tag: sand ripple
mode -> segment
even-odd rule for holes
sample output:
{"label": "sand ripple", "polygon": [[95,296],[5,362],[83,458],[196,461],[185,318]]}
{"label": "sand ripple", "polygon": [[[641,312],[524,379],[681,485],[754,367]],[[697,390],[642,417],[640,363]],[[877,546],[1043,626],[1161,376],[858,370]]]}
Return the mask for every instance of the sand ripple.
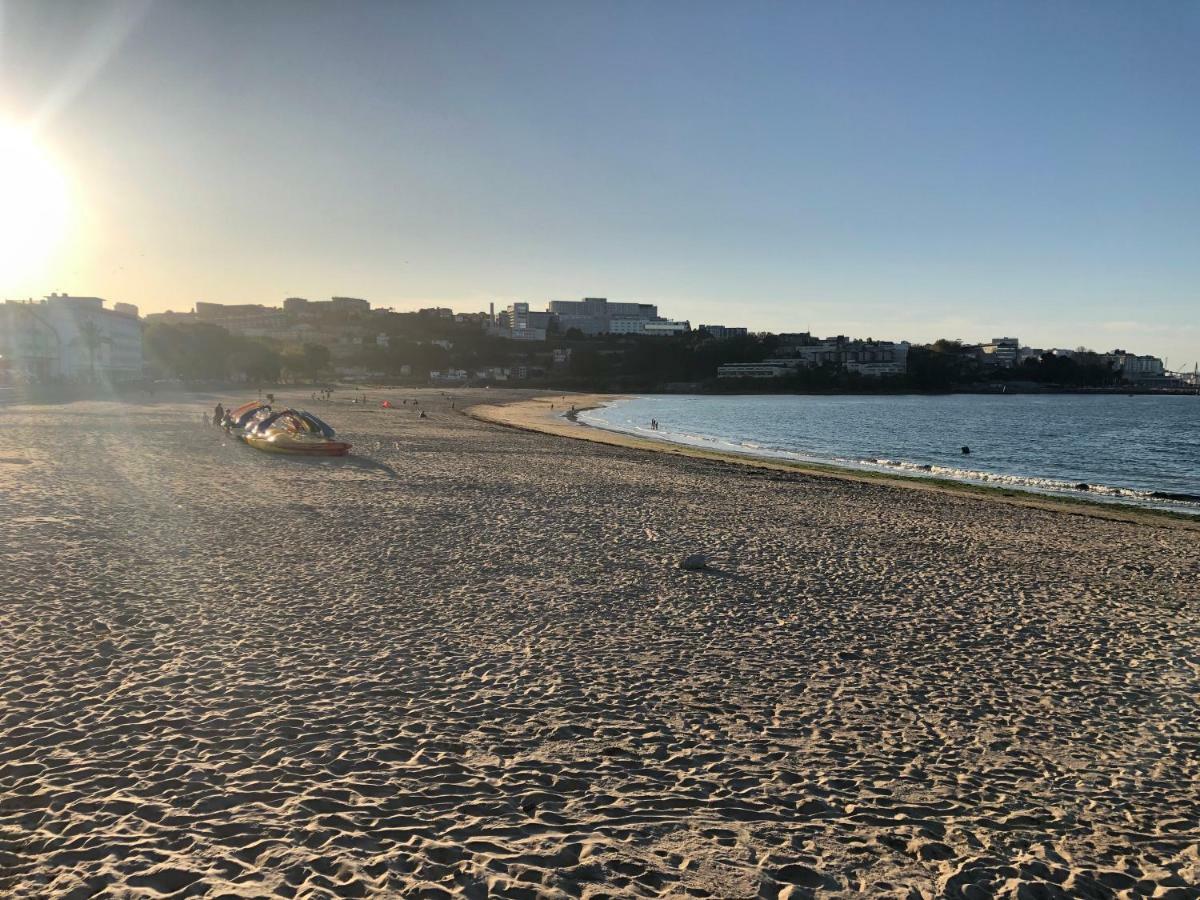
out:
{"label": "sand ripple", "polygon": [[[1195,533],[668,457],[505,430],[453,414],[432,391],[425,422],[400,411],[323,408],[362,454],[359,459],[300,462],[260,455],[198,425],[199,403],[140,409],[98,403],[0,412],[0,457],[26,461],[0,470],[0,894],[15,897],[898,897],[1200,897],[1200,570]],[[715,572],[681,572],[674,563],[693,550],[719,553]]]}

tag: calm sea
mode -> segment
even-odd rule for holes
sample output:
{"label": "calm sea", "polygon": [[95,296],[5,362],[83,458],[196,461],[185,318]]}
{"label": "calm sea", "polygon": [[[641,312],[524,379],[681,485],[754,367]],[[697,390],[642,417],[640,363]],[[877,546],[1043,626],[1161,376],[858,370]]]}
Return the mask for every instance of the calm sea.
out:
{"label": "calm sea", "polygon": [[[1004,395],[890,396],[650,396],[627,399],[579,415],[588,425],[725,451],[1015,487],[1033,491],[1171,509],[1200,515],[1200,396],[1052,395]],[[657,433],[649,430],[652,418],[660,423]]]}

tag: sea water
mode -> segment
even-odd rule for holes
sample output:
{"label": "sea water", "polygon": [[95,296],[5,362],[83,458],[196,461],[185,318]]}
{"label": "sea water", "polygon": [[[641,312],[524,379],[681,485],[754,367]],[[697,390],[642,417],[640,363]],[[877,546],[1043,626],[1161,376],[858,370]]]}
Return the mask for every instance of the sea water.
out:
{"label": "sea water", "polygon": [[[715,450],[1023,489],[1039,492],[1155,507],[1200,515],[1200,395],[980,395],[820,396],[794,395],[715,396],[657,395],[623,399],[578,415],[587,425]],[[651,420],[658,420],[659,430],[651,431]]]}

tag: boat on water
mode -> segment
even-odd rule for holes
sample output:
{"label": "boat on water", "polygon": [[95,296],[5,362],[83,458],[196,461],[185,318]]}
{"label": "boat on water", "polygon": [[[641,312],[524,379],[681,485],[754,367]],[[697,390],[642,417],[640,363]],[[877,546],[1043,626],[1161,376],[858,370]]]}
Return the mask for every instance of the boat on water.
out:
{"label": "boat on water", "polygon": [[351,450],[351,444],[337,439],[333,428],[309,411],[289,408],[277,410],[262,402],[256,401],[243,405],[230,412],[226,419],[226,429],[247,444],[261,451],[282,454],[312,456],[344,456]]}

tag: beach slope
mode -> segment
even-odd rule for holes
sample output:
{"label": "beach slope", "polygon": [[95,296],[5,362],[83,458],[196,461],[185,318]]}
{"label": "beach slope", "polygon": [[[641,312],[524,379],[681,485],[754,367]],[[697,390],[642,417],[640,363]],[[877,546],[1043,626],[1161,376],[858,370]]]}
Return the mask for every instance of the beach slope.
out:
{"label": "beach slope", "polygon": [[[148,406],[93,402],[0,410],[0,895],[8,897],[895,897],[1198,897],[1200,829],[1200,567],[1196,533],[1169,521],[1135,523],[938,492],[662,453],[503,427],[460,414],[465,405],[535,399],[519,392],[367,391],[371,406],[329,403],[314,408],[355,446],[347,459],[299,460],[259,453],[198,422],[214,396],[169,398]],[[688,572],[678,562],[700,552],[708,566]]]}

